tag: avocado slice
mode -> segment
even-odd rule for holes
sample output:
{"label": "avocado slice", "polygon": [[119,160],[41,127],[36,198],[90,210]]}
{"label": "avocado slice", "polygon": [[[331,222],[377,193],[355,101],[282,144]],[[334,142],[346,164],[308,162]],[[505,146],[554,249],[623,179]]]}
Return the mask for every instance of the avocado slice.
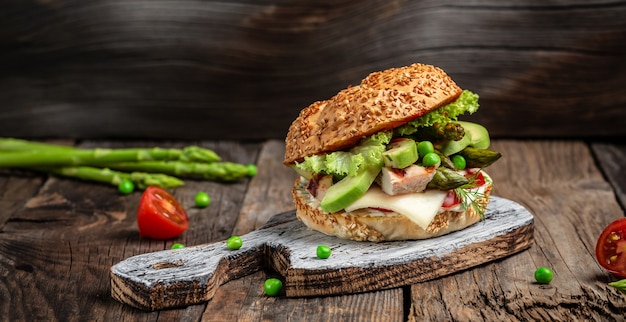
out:
{"label": "avocado slice", "polygon": [[466,134],[469,133],[470,138],[470,142],[469,146],[479,149],[487,149],[490,145],[490,139],[489,134],[486,128],[480,124],[464,121],[458,121],[457,123],[461,124],[466,132]]}
{"label": "avocado slice", "polygon": [[382,154],[385,166],[391,168],[402,169],[407,167],[414,163],[418,160],[418,155],[417,146],[414,140],[407,138],[401,138],[393,140],[387,147],[387,150]]}
{"label": "avocado slice", "polygon": [[380,172],[382,166],[372,166],[366,168],[355,176],[348,176],[329,187],[320,205],[323,210],[329,213],[336,212],[346,207],[351,204],[359,198],[364,195]]}
{"label": "avocado slice", "polygon": [[447,156],[449,156],[458,153],[466,147],[469,146],[479,149],[487,149],[490,145],[490,140],[488,132],[484,126],[475,123],[464,121],[455,121],[458,123],[464,128],[465,134],[461,140],[457,141],[449,141],[441,147],[440,152]]}
{"label": "avocado slice", "polygon": [[465,147],[469,146],[471,142],[471,138],[470,137],[469,132],[466,132],[462,139],[457,141],[451,140],[453,141],[449,141],[440,148],[440,152],[446,156],[449,156],[459,152],[465,148]]}

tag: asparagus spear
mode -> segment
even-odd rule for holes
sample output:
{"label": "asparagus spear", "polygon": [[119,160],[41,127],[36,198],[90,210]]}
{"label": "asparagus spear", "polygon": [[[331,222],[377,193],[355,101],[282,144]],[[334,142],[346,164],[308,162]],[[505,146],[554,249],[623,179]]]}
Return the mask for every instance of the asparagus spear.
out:
{"label": "asparagus spear", "polygon": [[55,175],[84,180],[108,183],[114,186],[118,186],[122,180],[129,179],[138,189],[144,189],[151,185],[155,185],[167,189],[181,186],[185,183],[177,178],[163,174],[154,173],[136,172],[127,173],[111,170],[107,168],[98,168],[86,166],[69,166],[65,167],[36,167],[28,169],[40,172],[50,173]]}
{"label": "asparagus spear", "polygon": [[454,189],[469,183],[469,179],[451,169],[444,167],[438,167],[433,178],[429,183],[427,187],[433,189],[445,190],[449,190]]}
{"label": "asparagus spear", "polygon": [[461,124],[452,121],[447,123],[443,124],[439,122],[435,122],[432,126],[420,128],[416,133],[411,136],[415,137],[419,141],[425,140],[436,141],[458,141],[462,139],[465,134],[465,130]]}
{"label": "asparagus spear", "polygon": [[248,166],[236,163],[228,162],[199,163],[195,162],[173,161],[143,161],[141,162],[127,162],[113,163],[107,164],[110,168],[123,171],[136,171],[155,172],[184,177],[192,177],[220,181],[234,181],[247,176],[252,176],[253,174]]}
{"label": "asparagus spear", "polygon": [[450,169],[455,169],[454,164],[450,158],[439,151],[440,150],[435,149],[434,152],[439,156],[441,161],[441,165]]}
{"label": "asparagus spear", "polygon": [[[167,174],[223,181],[233,181],[246,176],[254,176],[249,166],[228,162],[219,162],[220,158],[214,151],[194,146],[189,146],[182,149],[140,148],[100,149],[83,149],[67,146],[51,144],[11,138],[0,138],[0,167],[19,167],[63,176],[108,183],[116,185],[124,179],[130,179],[140,190],[150,185],[155,185],[171,188],[183,185],[182,181]],[[109,170],[114,164],[117,170],[134,171],[127,173]]]}
{"label": "asparagus spear", "polygon": [[484,168],[490,165],[499,159],[502,155],[498,152],[486,149],[478,149],[468,146],[458,153],[465,158],[467,163],[467,167],[471,167]]}
{"label": "asparagus spear", "polygon": [[40,150],[59,149],[63,149],[67,150],[70,149],[74,149],[74,147],[68,146],[45,143],[38,142],[19,139],[13,138],[0,138],[0,151],[29,151]]}
{"label": "asparagus spear", "polygon": [[217,153],[209,149],[203,148],[196,146],[189,146],[182,149],[180,157],[178,159],[179,161],[196,162],[204,162],[206,163],[217,162],[221,160]]}
{"label": "asparagus spear", "polygon": [[[195,146],[189,146],[182,149],[141,148],[96,149],[84,149],[73,147],[25,140],[13,138],[0,138],[0,151],[21,152],[43,152],[50,153],[51,158],[58,158],[57,153],[66,153],[73,156],[76,152],[76,158],[86,158],[81,155],[88,155],[92,153],[94,158],[106,154],[113,154],[113,156],[107,156],[107,158],[122,158],[122,152],[126,152],[124,159],[114,160],[118,162],[123,161],[159,160],[177,160],[195,162],[215,162],[220,161],[220,157],[212,150]],[[83,163],[69,163],[69,165],[77,165]],[[45,164],[56,164],[56,162],[51,162]],[[135,152],[137,157],[133,158]],[[62,162],[63,166],[67,163]]]}
{"label": "asparagus spear", "polygon": [[182,150],[178,149],[164,149],[158,148],[151,148],[95,149],[49,149],[29,151],[6,152],[0,153],[0,167],[10,168],[17,167],[56,166],[84,165],[95,166],[107,166],[107,164],[115,162],[136,161],[167,160],[177,160],[211,162],[219,161],[219,157],[212,151],[196,147],[188,147]]}

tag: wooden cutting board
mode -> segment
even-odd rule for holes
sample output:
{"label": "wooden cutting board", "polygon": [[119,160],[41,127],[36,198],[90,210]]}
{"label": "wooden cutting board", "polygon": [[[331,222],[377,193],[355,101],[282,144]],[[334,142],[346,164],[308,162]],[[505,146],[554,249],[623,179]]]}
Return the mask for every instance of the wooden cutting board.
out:
{"label": "wooden cutting board", "polygon": [[[510,255],[530,247],[533,240],[533,215],[522,206],[504,198],[492,197],[484,220],[461,231],[429,240],[374,243],[343,240],[310,230],[297,220],[293,211],[274,216],[265,226],[242,236],[243,246],[238,250],[229,250],[223,242],[144,254],[131,257],[113,266],[110,272],[112,298],[140,309],[155,310],[190,305],[210,300],[220,285],[264,268],[272,269],[283,275],[284,295],[288,297],[319,296],[363,292],[397,287],[430,280]],[[333,253],[329,259],[317,259],[316,249],[319,244],[329,245]]]}

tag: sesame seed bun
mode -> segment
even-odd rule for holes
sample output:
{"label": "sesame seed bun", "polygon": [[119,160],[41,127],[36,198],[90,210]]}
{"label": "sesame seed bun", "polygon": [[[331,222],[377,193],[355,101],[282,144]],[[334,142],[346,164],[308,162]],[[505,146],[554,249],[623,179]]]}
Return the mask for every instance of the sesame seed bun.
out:
{"label": "sesame seed bun", "polygon": [[328,100],[318,101],[303,109],[295,121],[291,124],[286,139],[286,150],[284,163],[289,164],[302,160],[307,156],[346,149],[356,144],[365,137],[383,130],[395,128],[457,99],[462,91],[444,71],[431,65],[414,64],[409,66],[390,69],[370,74],[358,85],[346,88]]}

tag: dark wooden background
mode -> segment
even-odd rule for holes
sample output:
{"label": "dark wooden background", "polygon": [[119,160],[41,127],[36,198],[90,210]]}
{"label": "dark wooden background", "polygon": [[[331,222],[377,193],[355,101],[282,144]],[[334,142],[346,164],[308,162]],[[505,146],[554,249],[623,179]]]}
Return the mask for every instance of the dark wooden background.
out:
{"label": "dark wooden background", "polygon": [[[192,245],[218,241],[256,229],[274,214],[294,209],[290,192],[295,173],[282,164],[285,131],[301,109],[316,100],[325,99],[375,70],[418,62],[442,66],[460,85],[480,94],[482,108],[473,118],[485,124],[495,138],[493,148],[506,156],[489,170],[498,184],[496,194],[524,204],[535,216],[535,246],[519,255],[433,281],[385,291],[342,296],[287,299],[266,297],[259,286],[271,272],[262,271],[223,285],[210,303],[181,309],[147,313],[117,303],[110,295],[109,267],[130,256],[170,248],[171,242],[142,240],[137,236],[135,212],[141,193],[125,196],[104,185],[21,172],[0,175],[0,320],[92,321],[181,320],[301,320],[326,321],[370,319],[380,321],[624,320],[626,297],[606,284],[616,279],[597,266],[592,252],[598,235],[609,222],[623,217],[626,203],[626,146],[623,140],[608,142],[607,138],[626,138],[626,1],[598,0],[221,0],[0,0],[0,136],[53,139],[82,147],[183,146],[191,142],[216,150],[225,160],[259,165],[258,176],[231,184],[191,180],[175,194],[190,209],[196,192],[205,189],[214,199],[210,208],[190,210],[195,222],[177,242]],[[532,283],[532,272],[541,264],[554,268],[555,278],[548,287]]]}
{"label": "dark wooden background", "polygon": [[441,66],[462,86],[481,94],[481,111],[473,119],[484,123],[495,137],[602,137],[626,134],[626,2],[606,0],[517,1],[466,0],[304,0],[300,1],[244,0],[221,1],[185,0],[143,1],[135,0],[0,0],[0,136],[86,138],[231,139],[283,138],[299,110],[316,100],[326,99],[349,84],[355,84],[369,72],[419,62]]}

